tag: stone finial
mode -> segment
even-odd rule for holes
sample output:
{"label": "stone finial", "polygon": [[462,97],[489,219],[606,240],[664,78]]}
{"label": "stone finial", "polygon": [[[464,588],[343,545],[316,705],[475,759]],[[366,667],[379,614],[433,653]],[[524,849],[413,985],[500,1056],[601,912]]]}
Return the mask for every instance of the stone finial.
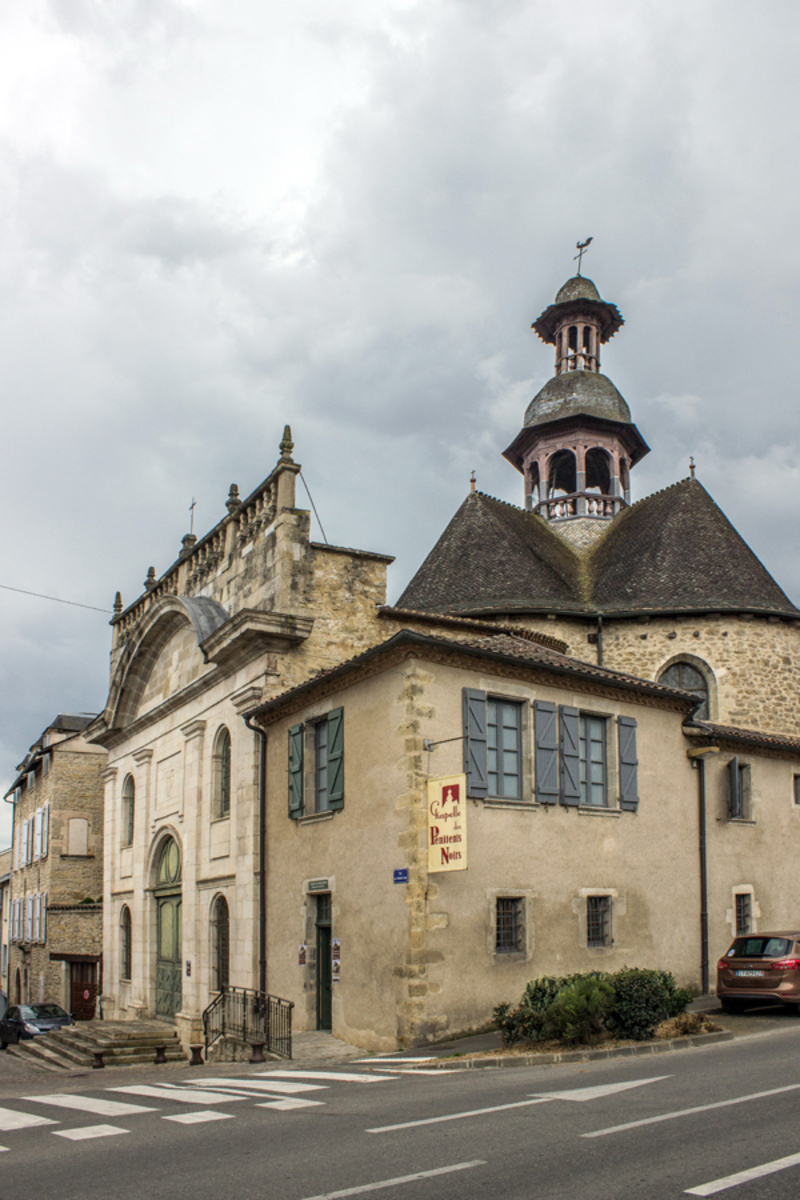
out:
{"label": "stone finial", "polygon": [[185,557],[191,552],[197,541],[197,536],[192,533],[188,533],[182,538],[181,543],[182,549],[180,555],[181,559]]}
{"label": "stone finial", "polygon": [[238,485],[233,482],[230,486],[228,498],[226,505],[228,512],[232,514],[236,513],[242,506]]}
{"label": "stone finial", "polygon": [[470,491],[475,493],[476,487],[476,472],[473,470],[470,477]]}
{"label": "stone finial", "polygon": [[157,582],[155,568],[150,566],[147,572],[147,577],[143,585],[146,590],[150,591],[156,586]]}
{"label": "stone finial", "polygon": [[280,444],[280,449],[281,461],[288,462],[292,462],[292,452],[294,448],[290,426],[287,424],[284,429],[283,438]]}
{"label": "stone finial", "polygon": [[117,590],[115,597],[113,608],[114,615],[119,616],[123,610],[123,606],[121,592]]}

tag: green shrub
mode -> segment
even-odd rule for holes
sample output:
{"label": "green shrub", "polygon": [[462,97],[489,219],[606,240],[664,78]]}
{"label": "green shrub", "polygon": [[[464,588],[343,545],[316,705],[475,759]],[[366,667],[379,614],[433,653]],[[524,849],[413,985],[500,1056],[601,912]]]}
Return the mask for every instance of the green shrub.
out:
{"label": "green shrub", "polygon": [[568,1045],[595,1042],[604,1031],[606,1018],[614,1002],[614,990],[609,982],[589,976],[583,976],[559,992],[555,999],[546,1010],[543,1029],[545,1036],[557,1039]]}
{"label": "green shrub", "polygon": [[609,1018],[609,1027],[621,1037],[636,1040],[646,1040],[653,1036],[656,1026],[666,1019],[677,1016],[684,1011],[691,997],[687,990],[678,988],[671,973],[641,968],[623,968],[610,977],[615,992],[614,1003]]}

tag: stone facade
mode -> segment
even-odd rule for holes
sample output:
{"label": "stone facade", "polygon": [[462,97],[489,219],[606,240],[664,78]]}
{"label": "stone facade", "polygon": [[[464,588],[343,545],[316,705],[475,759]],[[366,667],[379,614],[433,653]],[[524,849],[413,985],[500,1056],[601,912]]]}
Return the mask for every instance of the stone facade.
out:
{"label": "stone facade", "polygon": [[8,996],[8,966],[10,945],[9,930],[11,873],[12,851],[9,849],[0,853],[0,990]]}
{"label": "stone facade", "polygon": [[[390,557],[311,542],[309,513],[294,506],[297,472],[287,429],[276,469],[243,503],[233,487],[224,519],[198,543],[187,537],[179,560],[157,580],[152,571],[144,594],[125,611],[119,603],[113,624],[111,689],[105,711],[89,733],[109,754],[104,776],[106,847],[103,893],[105,903],[103,1012],[111,1018],[164,1017],[175,1020],[184,1041],[199,1039],[201,1014],[219,989],[222,976],[233,986],[252,988],[258,985],[258,737],[241,719],[245,709],[304,680],[382,637],[376,610],[385,602],[385,576]],[[180,858],[179,877],[167,879],[163,874],[173,842]],[[166,925],[181,931],[166,947]],[[227,946],[224,969],[220,965],[219,939]]]}
{"label": "stone facade", "polygon": [[[267,821],[269,844],[267,975],[269,990],[293,1000],[296,1029],[316,1028],[320,979],[315,918],[322,894],[329,898],[332,937],[340,943],[341,974],[332,984],[332,1032],[369,1051],[422,1044],[486,1025],[500,1000],[515,1001],[533,976],[629,966],[671,969],[682,985],[701,986],[700,881],[698,866],[698,775],[688,754],[696,745],[683,728],[690,705],[672,696],[642,695],[606,679],[556,678],[540,665],[458,658],[459,641],[448,651],[438,648],[375,651],[375,658],[275,700],[252,718],[268,732]],[[749,808],[743,819],[729,819],[727,765],[737,745],[719,744],[706,768],[709,886],[709,944],[712,964],[731,942],[737,894],[752,895],[752,928],[779,928],[795,919],[790,878],[800,841],[800,807],[795,802],[794,779],[800,770],[800,740],[779,749],[737,748],[752,777]],[[521,711],[521,795],[518,800],[489,795],[467,802],[468,870],[430,874],[427,867],[427,780],[462,772],[462,700],[465,688],[512,702]],[[535,760],[534,700],[599,716],[605,729],[607,782],[604,805],[541,803]],[[285,764],[291,729],[310,728],[341,706],[344,726],[344,803],[340,811],[314,812],[312,790],[302,817],[288,819]],[[621,716],[637,722],[638,806],[631,812],[620,807],[620,760],[614,731]],[[497,917],[500,898],[517,902],[522,925],[519,946],[509,952],[497,951]],[[607,945],[589,945],[588,897],[609,897],[612,931]],[[408,870],[407,882],[393,882],[397,868]]]}
{"label": "stone facade", "polygon": [[101,774],[106,752],[88,743],[82,733],[90,718],[59,717],[45,732],[18,769],[19,774],[9,794],[14,804],[11,892],[11,947],[9,963],[10,998],[15,1002],[54,1001],[69,1011],[74,1007],[73,982],[91,983],[83,1017],[94,1015],[94,1001],[100,968],[102,917],[103,804]]}

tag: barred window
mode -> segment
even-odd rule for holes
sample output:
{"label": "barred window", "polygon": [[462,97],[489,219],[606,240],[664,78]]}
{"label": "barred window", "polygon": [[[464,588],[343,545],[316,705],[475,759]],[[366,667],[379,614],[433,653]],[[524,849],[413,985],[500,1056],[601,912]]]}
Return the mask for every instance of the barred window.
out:
{"label": "barred window", "polygon": [[736,893],[735,899],[736,936],[742,936],[751,932],[752,910],[752,896],[748,893]]}
{"label": "barred window", "polygon": [[523,951],[525,947],[524,906],[524,898],[498,898],[496,902],[496,927],[495,948],[497,953],[510,953]]}
{"label": "barred window", "polygon": [[606,947],[611,945],[611,896],[588,896],[587,901],[587,943],[590,948]]}

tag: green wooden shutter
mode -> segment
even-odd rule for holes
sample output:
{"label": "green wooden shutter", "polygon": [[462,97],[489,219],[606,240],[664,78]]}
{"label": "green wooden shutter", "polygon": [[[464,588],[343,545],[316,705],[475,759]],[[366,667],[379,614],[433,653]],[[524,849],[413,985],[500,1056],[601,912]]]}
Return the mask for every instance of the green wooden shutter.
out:
{"label": "green wooden shutter", "polygon": [[559,796],[559,764],[558,723],[557,706],[553,703],[536,700],[534,704],[536,799],[540,804],[557,804]]}
{"label": "green wooden shutter", "polygon": [[327,717],[328,729],[328,791],[329,809],[338,811],[344,807],[344,766],[343,709],[340,707],[330,712]]}
{"label": "green wooden shutter", "polygon": [[734,757],[729,762],[727,767],[729,786],[729,819],[736,819],[742,817],[741,808],[741,799],[739,783],[739,764],[738,757]]}
{"label": "green wooden shutter", "polygon": [[485,798],[488,793],[487,738],[486,692],[480,690],[464,688],[462,692],[463,709],[464,765],[468,797]]}
{"label": "green wooden shutter", "polygon": [[290,728],[288,736],[289,816],[292,820],[303,816],[303,772],[304,768],[303,751],[304,725],[300,724]]}
{"label": "green wooden shutter", "polygon": [[637,811],[639,801],[638,790],[638,764],[636,740],[637,721],[632,718],[620,716],[618,720],[619,776],[620,808],[626,811]]}
{"label": "green wooden shutter", "polygon": [[559,707],[560,726],[561,772],[561,805],[578,806],[580,801],[580,750],[579,713],[577,709],[566,706]]}

